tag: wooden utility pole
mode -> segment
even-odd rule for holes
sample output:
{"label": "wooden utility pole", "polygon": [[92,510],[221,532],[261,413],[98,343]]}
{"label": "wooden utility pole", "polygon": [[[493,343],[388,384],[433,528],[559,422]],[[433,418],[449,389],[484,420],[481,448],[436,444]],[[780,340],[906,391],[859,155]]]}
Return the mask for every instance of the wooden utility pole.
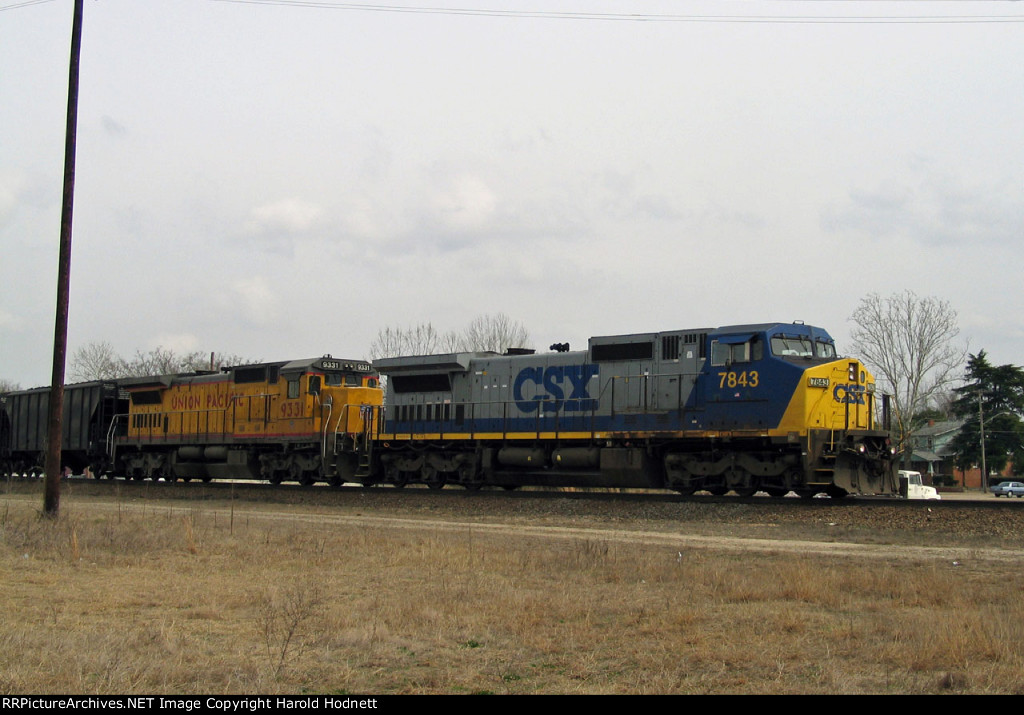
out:
{"label": "wooden utility pole", "polygon": [[55,517],[59,514],[60,484],[63,468],[61,457],[64,389],[69,303],[70,270],[77,125],[77,112],[79,81],[79,64],[84,0],[75,0],[72,31],[66,128],[65,157],[57,292],[51,388],[48,409],[48,432],[44,494],[44,516]]}

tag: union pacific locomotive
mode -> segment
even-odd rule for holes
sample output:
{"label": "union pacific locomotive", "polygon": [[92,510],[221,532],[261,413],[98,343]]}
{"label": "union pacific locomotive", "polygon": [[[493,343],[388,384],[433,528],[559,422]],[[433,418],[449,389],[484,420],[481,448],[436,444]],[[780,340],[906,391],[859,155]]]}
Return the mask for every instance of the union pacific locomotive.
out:
{"label": "union pacific locomotive", "polygon": [[[619,487],[748,495],[760,490],[779,497],[793,490],[800,495],[896,492],[895,459],[887,428],[888,400],[876,398],[873,379],[858,360],[837,357],[832,338],[824,330],[799,323],[772,323],[591,338],[586,350],[571,352],[562,344],[543,354],[522,350],[397,357],[370,362],[325,358],[227,368],[218,373],[169,376],[68,386],[72,404],[84,403],[75,425],[88,432],[79,451],[66,453],[68,461],[136,479],[259,479],[281,481],[443,486]],[[10,394],[0,413],[0,453],[5,471],[21,473],[43,449],[45,426],[25,407],[38,390]],[[377,373],[387,376],[386,401]],[[89,401],[72,397],[76,391],[90,394]]]}
{"label": "union pacific locomotive", "polygon": [[375,367],[387,377],[387,413],[372,444],[374,477],[399,486],[415,480],[436,488],[454,482],[471,489],[490,484],[512,488],[520,485],[654,488],[748,495],[760,490],[779,497],[793,490],[802,495],[895,492],[894,453],[888,430],[875,425],[875,409],[887,414],[889,403],[876,404],[874,381],[858,360],[838,358],[832,338],[824,330],[803,324],[771,323],[591,338],[586,351],[516,354],[465,353],[376,360]]}
{"label": "union pacific locomotive", "polygon": [[369,362],[337,360],[328,356],[317,359],[234,367],[220,373],[162,378],[132,385],[125,434],[112,440],[111,458],[128,477],[176,479],[265,479],[275,483],[290,479],[307,485],[323,479],[337,486],[356,477],[360,444],[365,444],[374,424],[372,407],[381,405],[382,394],[376,376]]}
{"label": "union pacific locomotive", "polygon": [[[128,479],[209,480],[218,478],[292,480],[308,485],[322,479],[336,485],[356,479],[358,472],[368,473],[369,463],[360,464],[383,396],[376,373],[369,362],[323,358],[230,367],[216,372],[72,384],[65,389],[63,462],[73,471],[89,466],[96,476],[118,474]],[[45,444],[48,388],[6,394],[0,412],[0,462],[5,473],[40,473]]]}

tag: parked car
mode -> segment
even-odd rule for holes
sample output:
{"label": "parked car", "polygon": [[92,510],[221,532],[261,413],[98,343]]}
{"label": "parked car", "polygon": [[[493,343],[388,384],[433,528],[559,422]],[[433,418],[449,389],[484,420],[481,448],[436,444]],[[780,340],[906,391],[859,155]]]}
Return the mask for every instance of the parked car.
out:
{"label": "parked car", "polygon": [[1024,482],[1012,481],[1003,481],[989,489],[996,497],[1003,496],[1009,497],[1014,496],[1020,498],[1024,497]]}

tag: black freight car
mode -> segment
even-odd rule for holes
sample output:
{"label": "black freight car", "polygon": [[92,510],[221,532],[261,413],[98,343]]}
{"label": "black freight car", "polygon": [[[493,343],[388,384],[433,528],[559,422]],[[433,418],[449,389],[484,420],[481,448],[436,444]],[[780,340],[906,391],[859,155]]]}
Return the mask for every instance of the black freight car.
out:
{"label": "black freight car", "polygon": [[[109,469],[107,444],[115,415],[128,413],[128,395],[123,389],[123,381],[95,381],[72,384],[65,387],[62,428],[62,466],[78,473],[88,466],[96,476]],[[43,473],[47,446],[48,416],[50,389],[45,387],[6,393],[0,401],[0,474],[33,476]]]}

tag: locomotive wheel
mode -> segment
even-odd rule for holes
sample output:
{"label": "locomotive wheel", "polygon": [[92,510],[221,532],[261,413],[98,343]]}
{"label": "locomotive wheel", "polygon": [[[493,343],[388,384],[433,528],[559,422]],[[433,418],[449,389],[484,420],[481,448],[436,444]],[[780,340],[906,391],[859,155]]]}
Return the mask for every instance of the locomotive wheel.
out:
{"label": "locomotive wheel", "polygon": [[447,475],[439,471],[432,467],[424,465],[421,470],[420,475],[420,480],[433,490],[438,490],[443,488],[447,481]]}

